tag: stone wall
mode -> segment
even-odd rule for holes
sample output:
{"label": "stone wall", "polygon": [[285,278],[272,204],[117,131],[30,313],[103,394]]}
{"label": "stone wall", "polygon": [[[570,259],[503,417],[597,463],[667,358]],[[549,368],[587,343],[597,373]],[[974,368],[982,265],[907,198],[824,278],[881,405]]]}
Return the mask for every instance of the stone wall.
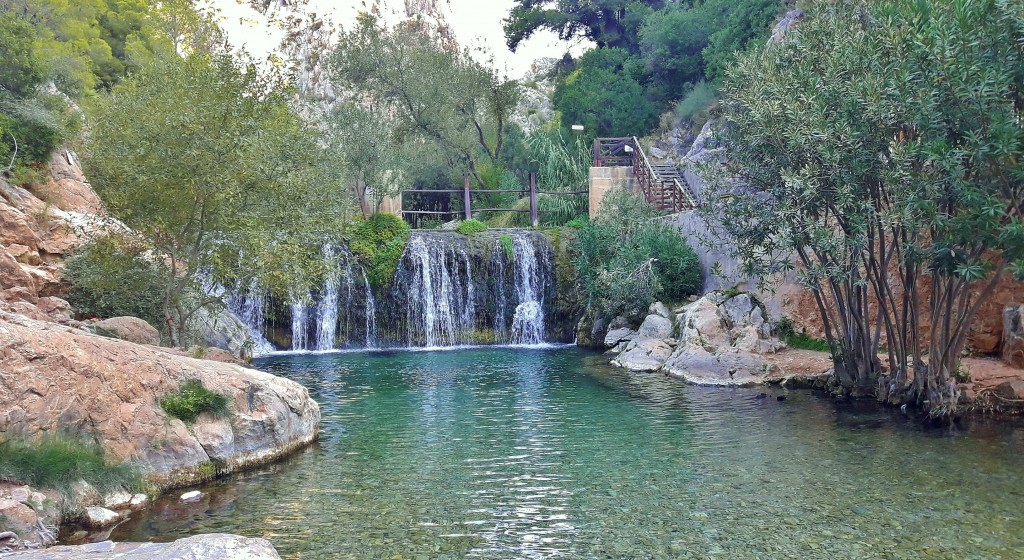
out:
{"label": "stone wall", "polygon": [[594,219],[597,215],[603,198],[611,189],[622,188],[633,191],[635,180],[633,173],[633,167],[591,167],[589,173],[589,218]]}

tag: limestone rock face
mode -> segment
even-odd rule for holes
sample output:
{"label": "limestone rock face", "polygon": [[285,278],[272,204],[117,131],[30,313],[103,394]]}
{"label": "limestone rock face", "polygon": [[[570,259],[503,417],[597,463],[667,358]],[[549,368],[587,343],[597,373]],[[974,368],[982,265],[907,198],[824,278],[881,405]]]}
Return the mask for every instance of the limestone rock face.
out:
{"label": "limestone rock face", "polygon": [[1003,315],[1002,354],[1003,360],[1013,367],[1024,368],[1024,305],[1011,304],[1005,308]]}
{"label": "limestone rock face", "polygon": [[270,542],[264,539],[244,537],[226,534],[205,534],[186,538],[170,543],[115,543],[108,541],[77,546],[60,546],[41,551],[26,551],[13,554],[9,558],[19,560],[95,560],[99,558],[116,558],[120,560],[280,560],[280,557]]}
{"label": "limestone rock face", "polygon": [[651,314],[646,317],[637,332],[637,339],[647,338],[666,339],[672,336],[673,325],[671,320],[663,316]]}
{"label": "limestone rock face", "polygon": [[156,328],[145,321],[135,317],[116,317],[92,323],[93,330],[99,334],[109,334],[119,339],[139,344],[159,346],[160,342],[160,335]]}
{"label": "limestone rock face", "polygon": [[[149,480],[160,488],[188,484],[209,476],[211,461],[221,473],[275,459],[311,442],[318,434],[320,410],[301,384],[241,366],[179,356],[156,348],[93,335],[76,329],[0,312],[0,438],[15,434],[26,437],[59,429],[90,434],[100,441],[111,461],[134,461],[146,468]],[[175,391],[188,379],[199,379],[209,389],[229,396],[230,421],[197,423],[198,428],[166,415],[157,402],[162,396]]]}
{"label": "limestone rock face", "polygon": [[[773,369],[763,355],[775,352],[785,346],[772,335],[772,326],[766,319],[760,305],[747,293],[728,297],[715,291],[679,309],[674,315],[679,329],[668,317],[672,315],[662,303],[654,304],[634,338],[624,343],[618,334],[605,342],[616,340],[622,351],[611,363],[635,371],[654,371],[661,370],[695,384],[744,386],[762,382],[766,375]],[[675,329],[680,333],[678,339],[671,338]]]}

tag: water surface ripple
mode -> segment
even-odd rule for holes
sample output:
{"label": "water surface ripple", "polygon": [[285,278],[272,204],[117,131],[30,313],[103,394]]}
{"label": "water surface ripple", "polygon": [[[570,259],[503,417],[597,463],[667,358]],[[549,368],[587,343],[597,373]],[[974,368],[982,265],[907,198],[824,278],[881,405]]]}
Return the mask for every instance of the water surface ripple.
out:
{"label": "water surface ripple", "polygon": [[759,389],[707,389],[688,386],[656,374],[630,374],[602,364],[607,359],[572,349],[499,348],[443,352],[410,352],[280,356],[261,361],[257,366],[306,384],[323,409],[323,435],[319,444],[278,465],[211,484],[203,502],[189,506],[161,500],[151,513],[117,528],[114,539],[167,540],[202,532],[230,532],[269,538],[286,558],[482,558],[505,559],[599,558],[696,558],[735,559],[792,558],[927,558],[970,559],[1021,558],[1024,550],[1024,425],[980,423],[958,432],[923,432],[899,417],[870,406],[840,406],[808,392],[787,392],[785,401],[758,397]]}

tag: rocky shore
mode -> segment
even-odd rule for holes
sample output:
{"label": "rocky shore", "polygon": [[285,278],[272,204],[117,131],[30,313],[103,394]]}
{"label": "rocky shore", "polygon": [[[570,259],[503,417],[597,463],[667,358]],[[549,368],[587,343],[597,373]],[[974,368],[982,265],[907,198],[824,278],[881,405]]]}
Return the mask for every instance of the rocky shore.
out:
{"label": "rocky shore", "polygon": [[[591,333],[612,356],[612,365],[638,372],[660,372],[696,385],[729,386],[778,385],[790,388],[827,388],[832,372],[831,356],[826,352],[788,348],[785,342],[778,337],[766,311],[754,297],[747,293],[731,294],[712,292],[672,311],[660,302],[653,304],[639,327],[620,317],[606,325],[596,324]],[[996,357],[971,357],[963,359],[963,366],[970,378],[960,383],[961,403],[966,411],[1015,413],[1024,412],[1024,369],[1021,369],[1020,348],[1024,348],[1023,305],[1008,306],[1004,316],[1002,361]]]}

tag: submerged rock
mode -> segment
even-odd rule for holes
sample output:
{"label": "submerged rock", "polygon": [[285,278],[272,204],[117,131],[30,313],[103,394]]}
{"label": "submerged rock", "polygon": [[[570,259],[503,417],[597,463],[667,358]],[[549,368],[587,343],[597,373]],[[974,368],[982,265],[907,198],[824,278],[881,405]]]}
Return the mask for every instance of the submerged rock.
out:
{"label": "submerged rock", "polygon": [[120,560],[280,560],[280,556],[270,542],[264,539],[225,534],[208,534],[189,537],[170,543],[116,543],[108,541],[77,546],[60,546],[40,551],[25,551],[12,554],[8,558],[23,560],[95,560],[99,558],[116,558]]}

